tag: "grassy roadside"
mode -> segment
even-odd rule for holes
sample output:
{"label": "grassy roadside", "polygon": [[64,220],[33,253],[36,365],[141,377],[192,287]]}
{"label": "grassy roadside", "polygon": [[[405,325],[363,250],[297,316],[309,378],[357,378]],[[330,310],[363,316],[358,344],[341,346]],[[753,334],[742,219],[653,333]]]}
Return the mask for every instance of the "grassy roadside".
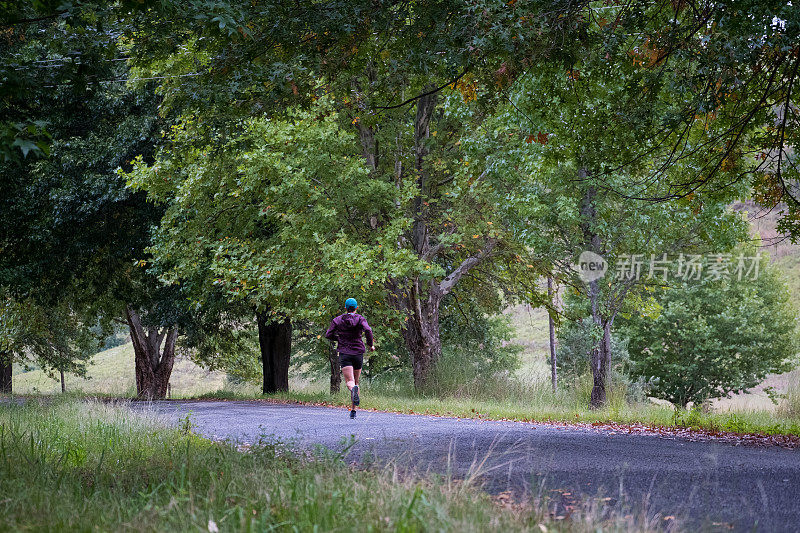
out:
{"label": "grassy roadside", "polygon": [[570,518],[549,515],[547,502],[536,497],[529,505],[501,506],[476,488],[462,484],[405,475],[389,468],[354,469],[341,457],[329,454],[299,455],[284,444],[262,440],[245,452],[228,443],[213,443],[191,433],[189,420],[182,430],[167,427],[156,420],[124,408],[94,402],[50,400],[46,405],[31,400],[21,406],[10,403],[0,404],[0,530],[203,531],[520,531],[534,529],[541,531],[649,531],[676,527],[674,522],[606,508],[594,501],[575,509]]}
{"label": "grassy roadside", "polygon": [[[589,383],[571,389],[563,386],[555,395],[549,388],[547,367],[542,364],[537,344],[526,353],[523,368],[517,375],[490,379],[481,386],[468,382],[452,393],[436,397],[417,396],[409,386],[383,382],[364,383],[363,407],[397,412],[529,421],[553,421],[567,423],[595,423],[642,424],[648,426],[678,428],[688,427],[709,431],[723,431],[735,433],[800,436],[800,387],[797,383],[798,375],[792,374],[791,383],[779,408],[765,409],[759,405],[746,409],[729,410],[720,407],[709,413],[693,412],[676,413],[672,408],[646,402],[628,403],[619,390],[613,393],[608,408],[597,411],[587,410]],[[67,391],[78,395],[108,397],[130,397],[134,395],[132,346],[128,344],[98,354],[90,370],[91,379],[86,380],[72,376],[67,376]],[[256,385],[228,385],[222,373],[204,371],[186,359],[176,363],[172,381],[173,398],[196,398],[255,399],[262,398]],[[335,397],[329,396],[324,380],[313,384],[293,377],[290,383],[291,393],[273,397],[280,400],[345,406],[348,402],[346,391]],[[14,375],[14,391],[26,395],[49,393],[60,397],[60,385],[40,370]],[[527,321],[518,317],[517,322],[528,328],[523,331],[526,338],[541,340],[540,316]]]}
{"label": "grassy roadside", "polygon": [[[669,407],[645,403],[629,403],[612,399],[608,408],[590,411],[583,400],[567,392],[555,395],[550,392],[502,399],[484,398],[443,398],[415,395],[409,392],[391,392],[378,387],[372,390],[365,383],[362,387],[362,408],[403,413],[501,420],[574,423],[640,424],[653,427],[686,428],[716,432],[727,432],[741,434],[787,435],[800,436],[800,420],[795,412],[786,416],[770,411],[728,412],[676,411]],[[295,391],[267,396],[267,398],[280,401],[339,406],[349,406],[349,396],[345,390],[334,397],[323,391]],[[214,399],[245,400],[265,397],[223,389],[217,392],[200,395],[199,399]]]}

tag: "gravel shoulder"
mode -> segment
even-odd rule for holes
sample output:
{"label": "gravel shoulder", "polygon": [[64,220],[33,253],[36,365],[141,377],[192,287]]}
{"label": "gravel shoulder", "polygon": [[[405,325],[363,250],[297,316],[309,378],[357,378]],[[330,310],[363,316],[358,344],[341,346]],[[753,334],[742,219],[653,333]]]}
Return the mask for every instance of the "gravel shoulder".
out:
{"label": "gravel shoulder", "polygon": [[261,438],[276,439],[304,448],[320,445],[338,452],[350,446],[345,460],[359,462],[395,463],[398,467],[476,479],[491,494],[509,491],[519,497],[534,494],[549,494],[568,509],[570,502],[598,496],[629,504],[639,511],[645,503],[649,514],[685,517],[694,528],[725,531],[797,531],[800,526],[800,451],[775,447],[736,446],[729,443],[696,442],[645,435],[630,435],[603,429],[516,422],[502,422],[365,411],[351,421],[346,409],[243,401],[166,401],[132,404],[134,409],[152,411],[176,424],[188,415],[198,433],[214,440],[230,439],[248,445]]}

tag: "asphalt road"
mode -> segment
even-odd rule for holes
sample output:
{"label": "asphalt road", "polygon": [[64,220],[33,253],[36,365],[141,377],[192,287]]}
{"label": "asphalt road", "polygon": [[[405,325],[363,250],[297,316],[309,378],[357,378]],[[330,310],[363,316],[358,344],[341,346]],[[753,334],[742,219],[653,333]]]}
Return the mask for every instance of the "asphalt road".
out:
{"label": "asphalt road", "polygon": [[289,442],[303,448],[319,444],[338,452],[351,443],[347,460],[388,462],[423,472],[451,473],[456,478],[476,477],[490,493],[512,491],[518,498],[547,493],[562,505],[592,497],[609,497],[610,503],[653,514],[678,516],[689,529],[752,531],[800,531],[800,451],[771,447],[756,447],[622,434],[603,430],[559,427],[542,424],[485,421],[362,411],[351,421],[345,409],[272,404],[263,402],[169,401],[134,405],[135,409],[152,410],[176,423],[188,414],[197,432],[210,438],[252,443],[263,437]]}

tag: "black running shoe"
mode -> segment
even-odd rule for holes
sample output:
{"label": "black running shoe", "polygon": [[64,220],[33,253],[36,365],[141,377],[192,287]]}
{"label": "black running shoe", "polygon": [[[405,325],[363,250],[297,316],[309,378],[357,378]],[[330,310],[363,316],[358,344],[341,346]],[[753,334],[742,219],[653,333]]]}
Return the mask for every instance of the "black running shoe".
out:
{"label": "black running shoe", "polygon": [[352,419],[356,418],[356,410],[351,410],[350,414],[350,418]]}
{"label": "black running shoe", "polygon": [[359,387],[360,386],[356,385],[352,388],[351,393],[351,398],[353,405],[359,406],[360,402],[359,391]]}

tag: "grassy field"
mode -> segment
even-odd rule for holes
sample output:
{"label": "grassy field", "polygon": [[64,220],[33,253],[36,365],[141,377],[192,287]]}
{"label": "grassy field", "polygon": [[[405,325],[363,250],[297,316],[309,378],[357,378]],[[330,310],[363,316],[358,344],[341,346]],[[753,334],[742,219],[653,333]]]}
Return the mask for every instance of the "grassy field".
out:
{"label": "grassy field", "polygon": [[[87,379],[68,374],[65,378],[67,392],[82,392],[92,394],[115,395],[125,397],[135,397],[134,356],[132,344],[128,343],[99,353],[93,356],[88,372]],[[188,358],[177,356],[171,379],[172,397],[190,397],[220,389],[225,386],[226,378],[224,372],[210,372],[193,363]],[[60,381],[52,378],[41,370],[34,370],[27,372],[18,372],[13,375],[14,392],[20,394],[48,394],[61,393]],[[253,387],[253,392],[257,392],[257,388]]]}
{"label": "grassy field", "polygon": [[285,444],[263,440],[244,450],[230,443],[215,443],[193,435],[189,419],[181,429],[170,428],[146,414],[135,414],[123,406],[55,399],[45,403],[29,401],[24,405],[0,403],[0,531],[402,531],[653,531],[676,528],[676,522],[622,508],[607,509],[602,500],[582,502],[568,516],[551,514],[551,502],[539,494],[513,504],[504,498],[493,500],[473,485],[444,478],[421,478],[393,467],[353,468],[344,455],[298,453]]}

